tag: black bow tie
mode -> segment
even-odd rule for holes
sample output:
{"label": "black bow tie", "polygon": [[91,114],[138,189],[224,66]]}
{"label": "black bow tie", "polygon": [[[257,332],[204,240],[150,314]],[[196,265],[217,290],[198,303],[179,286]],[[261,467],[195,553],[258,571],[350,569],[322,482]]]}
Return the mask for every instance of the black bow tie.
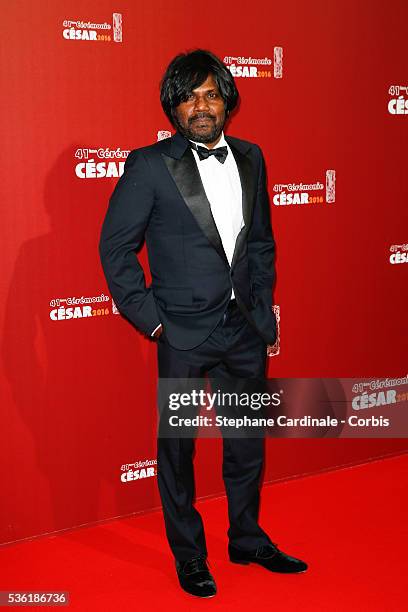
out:
{"label": "black bow tie", "polygon": [[214,155],[219,162],[223,164],[226,159],[228,154],[228,150],[226,146],[222,146],[217,148],[212,149],[208,149],[194,144],[191,146],[197,151],[200,161],[208,158],[209,156]]}

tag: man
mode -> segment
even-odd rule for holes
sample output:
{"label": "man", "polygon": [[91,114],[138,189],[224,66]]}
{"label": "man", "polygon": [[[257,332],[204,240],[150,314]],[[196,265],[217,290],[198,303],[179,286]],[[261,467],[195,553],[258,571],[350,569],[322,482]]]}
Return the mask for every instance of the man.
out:
{"label": "man", "polygon": [[[266,345],[275,341],[276,323],[272,308],[272,287],[274,280],[274,250],[263,156],[258,146],[223,134],[224,123],[238,102],[238,92],[232,75],[218,58],[206,51],[197,50],[176,57],[169,65],[161,83],[161,104],[167,116],[177,131],[172,138],[132,151],[127,158],[124,172],[111,197],[100,240],[100,256],[109,287],[119,311],[146,335],[157,339],[160,378],[238,377],[245,378],[265,377]],[[193,438],[158,437],[158,480],[168,540],[175,559],[180,585],[187,592],[204,598],[216,594],[216,584],[207,567],[207,551],[202,520],[194,505]],[[236,563],[257,563],[272,571],[290,573],[306,571],[307,564],[280,551],[258,524],[259,491],[264,445],[262,438],[223,438],[223,476],[226,488],[230,526],[228,531],[230,560]],[[152,283],[146,288],[143,270],[134,255],[146,239]]]}

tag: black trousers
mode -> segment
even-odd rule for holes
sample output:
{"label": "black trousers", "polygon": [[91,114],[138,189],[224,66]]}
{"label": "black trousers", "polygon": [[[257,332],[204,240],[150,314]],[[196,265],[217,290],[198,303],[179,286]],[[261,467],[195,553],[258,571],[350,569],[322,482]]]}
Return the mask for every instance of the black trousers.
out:
{"label": "black trousers", "polygon": [[[201,378],[206,375],[210,378],[264,378],[266,362],[266,344],[251,326],[233,301],[215,330],[200,346],[190,350],[179,350],[170,346],[163,333],[158,342],[158,365],[160,378]],[[202,519],[194,504],[195,487],[193,463],[195,438],[168,438],[159,436],[157,444],[157,472],[167,537],[176,561],[184,561],[199,555],[208,555]],[[251,550],[270,543],[270,539],[258,524],[259,500],[260,494],[259,487],[264,458],[264,438],[230,438],[223,436],[223,460],[222,471],[228,502],[229,527],[228,534],[230,543],[243,550]]]}

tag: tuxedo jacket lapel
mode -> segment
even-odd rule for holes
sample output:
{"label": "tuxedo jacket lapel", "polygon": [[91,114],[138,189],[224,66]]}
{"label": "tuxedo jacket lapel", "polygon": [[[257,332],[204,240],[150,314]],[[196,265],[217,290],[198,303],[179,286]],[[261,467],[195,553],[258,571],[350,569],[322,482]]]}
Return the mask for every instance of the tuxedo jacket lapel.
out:
{"label": "tuxedo jacket lapel", "polygon": [[242,193],[242,202],[243,216],[246,230],[249,228],[252,217],[255,191],[254,190],[255,183],[254,178],[254,170],[252,162],[249,156],[245,155],[236,145],[230,137],[226,136],[226,139],[230,147],[236,161],[240,177]]}
{"label": "tuxedo jacket lapel", "polygon": [[163,155],[165,163],[177,186],[187,206],[205,235],[224,261],[229,265],[211,210],[191,148],[187,147],[182,157],[178,159]]}
{"label": "tuxedo jacket lapel", "polygon": [[255,194],[255,189],[254,170],[252,162],[249,156],[245,154],[247,146],[242,150],[241,145],[242,141],[226,136],[225,138],[229,145],[236,161],[240,177],[242,193],[242,208],[244,225],[237,237],[231,267],[233,267],[237,259],[245,244],[252,218]]}
{"label": "tuxedo jacket lapel", "polygon": [[[184,200],[205,235],[227,265],[229,265],[211,210],[192,151],[186,139],[181,134],[177,133],[172,139],[169,154],[162,153],[164,161]],[[255,189],[254,172],[252,163],[249,157],[243,152],[239,146],[240,141],[225,136],[236,161],[241,182],[242,194],[242,203],[244,226],[238,236],[232,262],[232,267],[245,242],[252,217]]]}

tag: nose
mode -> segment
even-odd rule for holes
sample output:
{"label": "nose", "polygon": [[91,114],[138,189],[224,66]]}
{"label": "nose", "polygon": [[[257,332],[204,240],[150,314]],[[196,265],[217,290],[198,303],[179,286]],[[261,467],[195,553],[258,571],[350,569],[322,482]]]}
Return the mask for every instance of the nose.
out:
{"label": "nose", "polygon": [[209,107],[208,101],[205,95],[201,96],[197,96],[195,100],[195,105],[194,107],[196,112],[201,112],[208,111]]}

